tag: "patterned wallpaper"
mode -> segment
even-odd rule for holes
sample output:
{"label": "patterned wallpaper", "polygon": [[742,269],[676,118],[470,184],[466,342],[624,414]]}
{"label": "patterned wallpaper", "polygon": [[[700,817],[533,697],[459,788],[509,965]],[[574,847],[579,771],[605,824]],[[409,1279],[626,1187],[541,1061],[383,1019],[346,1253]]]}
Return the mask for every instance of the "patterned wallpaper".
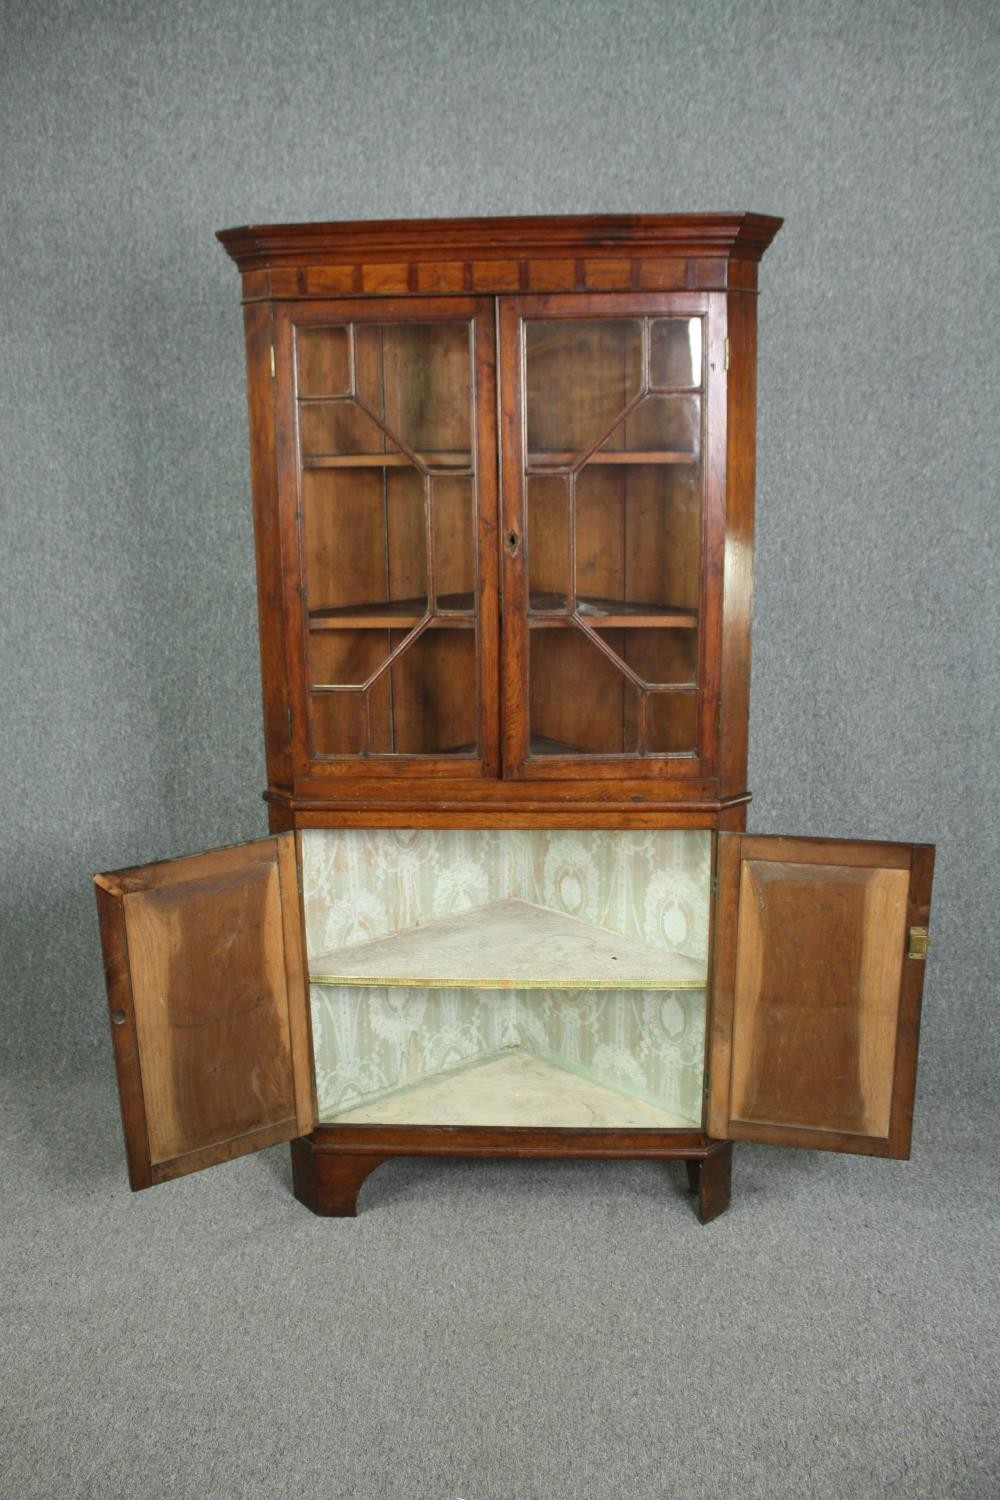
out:
{"label": "patterned wallpaper", "polygon": [[[535,902],[625,935],[704,959],[707,951],[711,834],[702,831],[310,830],[303,833],[304,900],[310,957],[509,897]],[[481,991],[465,989],[339,988],[312,986],[312,1016],[320,1117],[326,1121],[354,1105],[516,1046],[594,1081],[646,1100],[697,1123],[700,1118],[704,1051],[705,996],[703,991]]]}

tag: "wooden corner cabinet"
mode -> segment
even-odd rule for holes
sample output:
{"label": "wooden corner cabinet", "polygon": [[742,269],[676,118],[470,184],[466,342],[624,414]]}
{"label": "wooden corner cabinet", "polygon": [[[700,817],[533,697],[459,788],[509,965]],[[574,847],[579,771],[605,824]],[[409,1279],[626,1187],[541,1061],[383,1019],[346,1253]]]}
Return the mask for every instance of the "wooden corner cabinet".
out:
{"label": "wooden corner cabinet", "polygon": [[728,1206],[732,1141],[908,1156],[933,859],[931,846],[755,836],[745,833],[754,487],[757,268],[780,219],[738,214],[349,223],[245,228],[219,234],[243,278],[270,838],[95,877],[130,1179],[137,1189],[288,1139],[297,1196],[318,1214],[352,1215],[364,1177],[393,1155],[683,1158],[703,1222]]}

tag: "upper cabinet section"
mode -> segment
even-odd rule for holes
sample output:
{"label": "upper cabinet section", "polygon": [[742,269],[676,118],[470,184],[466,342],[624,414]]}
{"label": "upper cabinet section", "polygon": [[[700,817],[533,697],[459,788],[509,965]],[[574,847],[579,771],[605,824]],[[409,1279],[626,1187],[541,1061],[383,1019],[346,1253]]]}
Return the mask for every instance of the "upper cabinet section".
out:
{"label": "upper cabinet section", "polygon": [[357,223],[249,228],[219,235],[243,274],[269,796],[278,826],[350,820],[425,821],[436,815],[509,818],[661,820],[665,812],[711,820],[745,796],[752,537],[757,263],[781,221],[743,214]]}

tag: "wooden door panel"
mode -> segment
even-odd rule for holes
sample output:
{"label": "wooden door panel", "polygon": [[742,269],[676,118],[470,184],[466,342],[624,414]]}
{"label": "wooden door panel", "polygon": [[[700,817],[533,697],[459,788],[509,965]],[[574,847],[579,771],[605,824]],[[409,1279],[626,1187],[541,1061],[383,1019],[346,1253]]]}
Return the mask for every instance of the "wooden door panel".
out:
{"label": "wooden door panel", "polygon": [[926,926],[934,852],[929,847],[732,835],[720,835],[711,1035],[709,1130],[712,1136],[899,1157],[909,1153],[923,961],[907,957],[909,928]]}
{"label": "wooden door panel", "polygon": [[293,836],[286,834],[246,845],[95,877],[131,1185],[137,1189],[309,1132],[315,1121],[308,1023],[308,999]]}

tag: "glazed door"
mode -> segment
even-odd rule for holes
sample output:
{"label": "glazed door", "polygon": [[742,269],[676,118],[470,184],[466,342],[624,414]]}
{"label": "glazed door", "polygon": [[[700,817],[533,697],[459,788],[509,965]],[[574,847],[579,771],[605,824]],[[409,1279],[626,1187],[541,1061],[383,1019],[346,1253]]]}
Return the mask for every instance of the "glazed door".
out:
{"label": "glazed door", "polygon": [[493,302],[488,299],[416,298],[279,305],[274,312],[279,406],[278,451],[288,669],[291,688],[293,756],[296,774],[319,778],[403,774],[476,777],[498,773],[496,430]]}
{"label": "glazed door", "polygon": [[501,299],[500,324],[504,527],[504,775],[519,777],[702,777],[714,774],[716,753],[725,470],[725,304],[720,294],[528,296]]}
{"label": "glazed door", "polygon": [[118,1083],[131,1187],[139,1189],[311,1132],[315,1121],[304,944],[293,835],[287,834],[203,854],[95,876]]}
{"label": "glazed door", "polygon": [[713,1137],[902,1158],[909,1156],[920,1013],[934,855],[933,846],[846,842],[725,834],[719,836],[709,1067],[708,1131]]}

